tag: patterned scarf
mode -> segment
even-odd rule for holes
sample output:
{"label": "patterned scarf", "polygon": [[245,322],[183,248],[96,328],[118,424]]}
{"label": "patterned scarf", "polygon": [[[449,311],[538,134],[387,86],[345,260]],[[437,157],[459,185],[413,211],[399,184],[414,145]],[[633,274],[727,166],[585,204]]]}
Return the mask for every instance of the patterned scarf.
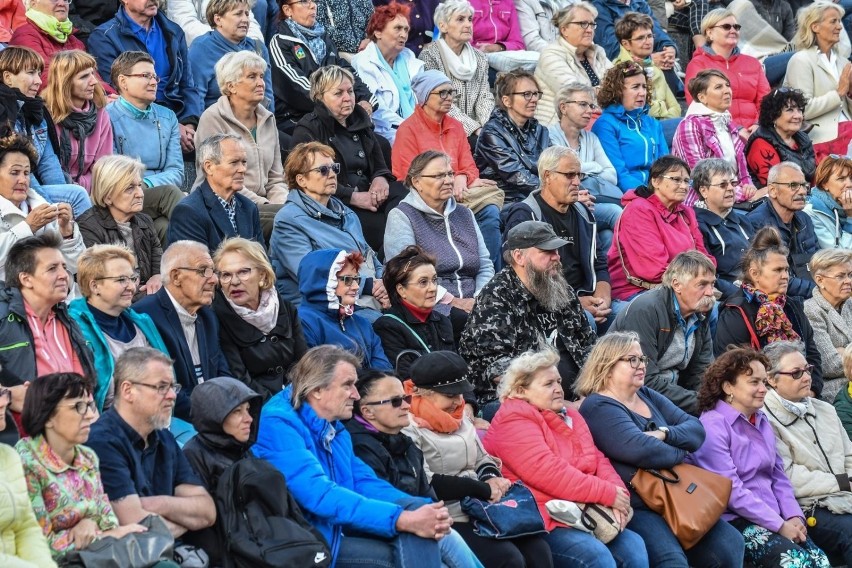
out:
{"label": "patterned scarf", "polygon": [[316,22],[312,28],[308,28],[297,23],[291,19],[287,22],[295,36],[304,41],[315,57],[318,65],[323,66],[327,53],[327,47],[325,41],[325,28],[320,22]]}
{"label": "patterned scarf", "polygon": [[[448,434],[455,432],[460,428],[464,410],[464,405],[460,405],[452,414],[439,409],[429,399],[419,395],[414,395],[411,404],[411,412],[414,418],[413,419],[417,426],[431,431]],[[405,394],[414,394],[415,384],[409,379],[404,382]]]}
{"label": "patterned scarf", "polygon": [[786,302],[786,295],[781,295],[771,298],[765,293],[756,289],[750,285],[743,282],[742,287],[744,292],[753,296],[760,304],[755,321],[756,330],[759,336],[765,337],[769,343],[781,340],[795,341],[800,339],[799,334],[793,329],[792,324],[783,309]]}

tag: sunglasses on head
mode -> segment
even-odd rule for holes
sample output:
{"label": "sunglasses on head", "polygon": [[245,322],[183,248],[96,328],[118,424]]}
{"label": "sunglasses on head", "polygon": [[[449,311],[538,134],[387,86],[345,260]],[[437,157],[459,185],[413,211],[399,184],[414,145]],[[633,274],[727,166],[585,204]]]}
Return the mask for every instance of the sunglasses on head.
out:
{"label": "sunglasses on head", "polygon": [[324,165],[317,167],[309,169],[307,173],[314,171],[317,171],[320,175],[324,177],[328,177],[331,171],[335,174],[339,174],[340,170],[340,163],[333,163],[329,165]]}
{"label": "sunglasses on head", "polygon": [[361,406],[373,406],[382,405],[390,403],[393,408],[400,408],[404,402],[407,404],[411,404],[412,400],[412,395],[407,394],[391,397],[393,398],[373,402],[361,403]]}

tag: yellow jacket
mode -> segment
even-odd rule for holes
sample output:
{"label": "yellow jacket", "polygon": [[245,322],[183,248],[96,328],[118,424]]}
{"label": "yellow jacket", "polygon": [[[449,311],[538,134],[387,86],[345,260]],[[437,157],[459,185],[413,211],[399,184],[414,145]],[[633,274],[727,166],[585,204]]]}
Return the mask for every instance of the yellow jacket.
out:
{"label": "yellow jacket", "polygon": [[[655,65],[651,64],[649,68],[646,64],[646,71],[650,69],[650,74],[652,90],[652,100],[649,113],[651,116],[660,120],[681,117],[682,113],[681,107],[667,83],[664,75],[661,69]],[[624,61],[633,61],[632,55],[622,46],[618,56],[613,60],[613,64],[617,64]]]}

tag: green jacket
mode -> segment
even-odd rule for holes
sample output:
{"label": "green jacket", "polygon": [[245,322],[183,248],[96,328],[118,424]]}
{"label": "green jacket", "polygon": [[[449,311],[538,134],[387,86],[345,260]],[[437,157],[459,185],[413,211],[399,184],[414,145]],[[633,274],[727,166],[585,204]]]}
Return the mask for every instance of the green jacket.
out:
{"label": "green jacket", "polygon": [[845,429],[851,440],[852,438],[852,398],[850,395],[848,385],[839,391],[834,400],[834,405]]}

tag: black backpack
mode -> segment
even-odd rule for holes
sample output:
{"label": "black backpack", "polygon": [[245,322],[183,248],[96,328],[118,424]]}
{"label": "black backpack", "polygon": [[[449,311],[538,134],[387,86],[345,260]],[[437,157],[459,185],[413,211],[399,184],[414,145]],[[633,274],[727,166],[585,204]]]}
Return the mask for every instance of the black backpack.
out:
{"label": "black backpack", "polygon": [[247,457],[236,462],[225,470],[218,481],[215,497],[219,526],[224,533],[225,566],[240,568],[318,567],[327,568],[332,564],[331,552],[322,535],[306,521],[298,505],[288,490],[284,475],[267,461],[252,457]]}

